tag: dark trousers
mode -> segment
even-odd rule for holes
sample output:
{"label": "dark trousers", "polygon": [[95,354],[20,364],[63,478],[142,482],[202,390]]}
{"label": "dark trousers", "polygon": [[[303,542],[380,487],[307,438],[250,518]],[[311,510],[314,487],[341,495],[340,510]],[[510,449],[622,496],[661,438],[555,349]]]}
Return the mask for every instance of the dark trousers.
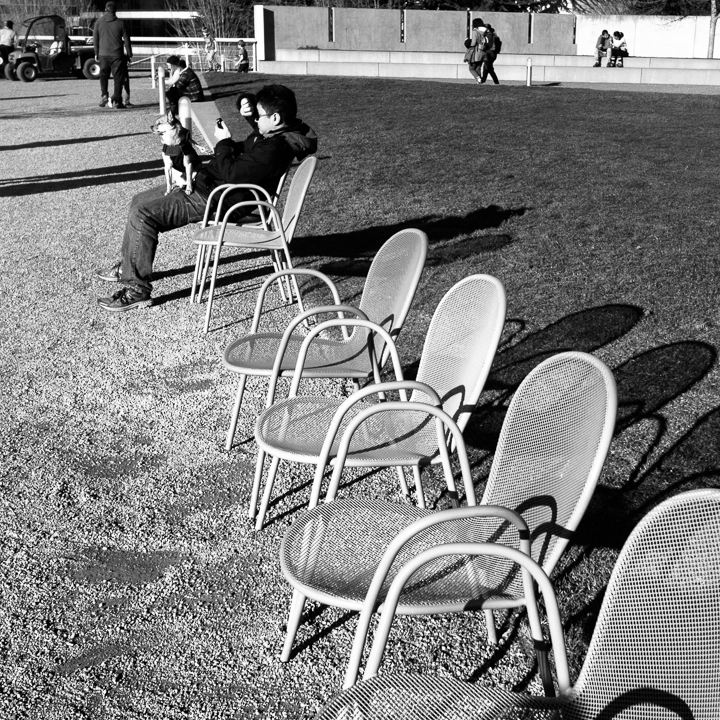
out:
{"label": "dark trousers", "polygon": [[489,54],[485,56],[485,60],[482,65],[481,72],[481,82],[485,82],[487,79],[488,73],[495,84],[499,84],[499,80],[494,70],[494,59],[496,58]]}
{"label": "dark trousers", "polygon": [[100,81],[101,95],[104,99],[108,97],[108,83],[111,73],[113,77],[113,90],[112,101],[120,105],[122,101],[122,90],[127,74],[127,62],[125,57],[119,57],[99,56],[98,60],[100,67]]}
{"label": "dark trousers", "polygon": [[2,59],[4,64],[8,62],[9,53],[14,49],[14,46],[0,45],[0,56]]}
{"label": "dark trousers", "polygon": [[189,196],[182,191],[175,191],[165,196],[166,187],[164,183],[159,186],[135,195],[131,201],[121,250],[122,284],[141,294],[149,293],[152,289],[151,280],[152,268],[157,247],[159,233],[182,227],[191,223],[201,221],[205,210],[208,193],[197,189]]}

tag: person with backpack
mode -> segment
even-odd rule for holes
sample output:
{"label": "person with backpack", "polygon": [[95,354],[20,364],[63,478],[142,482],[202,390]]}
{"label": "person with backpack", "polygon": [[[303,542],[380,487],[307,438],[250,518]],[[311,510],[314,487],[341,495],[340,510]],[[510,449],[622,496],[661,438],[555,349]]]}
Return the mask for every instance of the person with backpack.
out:
{"label": "person with backpack", "polygon": [[481,75],[480,82],[485,83],[489,74],[495,84],[500,84],[494,69],[494,62],[502,46],[502,42],[492,26],[488,24],[485,29],[485,34],[483,39],[485,46],[485,57],[481,69]]}
{"label": "person with backpack", "polygon": [[482,66],[485,60],[486,52],[485,32],[486,26],[481,18],[477,18],[472,21],[472,28],[471,37],[464,42],[467,49],[465,56],[465,60],[468,64],[469,71],[478,83],[481,83],[481,72]]}

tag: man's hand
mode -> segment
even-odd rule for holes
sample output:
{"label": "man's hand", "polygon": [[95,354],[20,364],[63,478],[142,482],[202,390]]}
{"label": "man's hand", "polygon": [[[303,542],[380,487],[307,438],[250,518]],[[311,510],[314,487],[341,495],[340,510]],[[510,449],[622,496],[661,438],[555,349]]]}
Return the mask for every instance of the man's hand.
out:
{"label": "man's hand", "polygon": [[231,139],[231,134],[227,126],[223,122],[221,126],[216,123],[214,133],[215,138],[219,141],[225,139]]}
{"label": "man's hand", "polygon": [[244,117],[252,117],[254,114],[254,107],[247,98],[243,98],[241,102],[240,110],[240,114]]}

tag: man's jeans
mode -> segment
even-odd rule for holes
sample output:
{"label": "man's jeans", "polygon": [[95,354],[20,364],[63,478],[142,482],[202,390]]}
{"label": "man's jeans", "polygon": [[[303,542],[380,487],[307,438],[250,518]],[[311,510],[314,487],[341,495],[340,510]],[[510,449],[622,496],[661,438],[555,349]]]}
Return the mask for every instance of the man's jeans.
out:
{"label": "man's jeans", "polygon": [[113,90],[112,101],[116,104],[121,104],[122,100],[122,90],[127,72],[127,62],[125,56],[119,57],[99,56],[98,60],[100,68],[100,80],[101,94],[102,98],[108,98],[108,82],[111,72],[113,76]]}
{"label": "man's jeans", "polygon": [[150,282],[159,233],[178,228],[202,220],[207,202],[207,194],[196,190],[188,197],[183,190],[176,190],[165,196],[166,186],[162,185],[135,195],[131,201],[122,246],[121,284],[142,295],[151,293],[152,287]]}

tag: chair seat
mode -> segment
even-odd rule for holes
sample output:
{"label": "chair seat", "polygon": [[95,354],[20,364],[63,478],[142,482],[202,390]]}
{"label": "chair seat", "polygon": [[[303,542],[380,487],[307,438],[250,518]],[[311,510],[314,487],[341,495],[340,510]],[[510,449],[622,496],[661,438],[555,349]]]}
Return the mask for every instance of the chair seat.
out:
{"label": "chair seat", "polygon": [[557,711],[568,702],[564,699],[535,697],[498,688],[490,688],[462,681],[452,677],[432,677],[410,674],[394,674],[385,676],[380,675],[355,685],[332,698],[317,718],[317,720],[408,720],[520,720],[549,720],[558,718]]}
{"label": "chair seat", "polygon": [[[315,396],[299,396],[275,403],[258,417],[255,433],[256,442],[265,451],[294,462],[315,463],[320,454],[331,421],[344,399]],[[348,466],[416,465],[429,462],[438,454],[437,435],[434,421],[428,419],[426,413],[378,413],[362,424],[353,437],[346,462]],[[360,401],[346,414],[332,447],[331,456],[336,456],[340,438],[351,421],[361,411],[371,405]]]}
{"label": "chair seat", "polygon": [[[360,610],[380,559],[387,547],[400,531],[418,519],[433,513],[411,504],[359,499],[342,499],[320,505],[303,513],[285,534],[280,551],[281,568],[288,580],[306,596],[341,607]],[[399,611],[408,614],[456,611],[468,609],[490,597],[508,597],[504,587],[514,586],[518,571],[512,564],[484,557],[469,558],[449,556],[430,563],[413,576],[400,598]],[[480,541],[501,536],[500,521],[490,518],[464,518],[426,528],[408,542],[401,551],[385,581],[379,598],[383,598],[399,567],[423,550],[448,542]],[[517,544],[517,532],[507,528],[505,542]]]}
{"label": "chair seat", "polygon": [[[353,340],[345,342],[317,338],[310,346],[306,358],[303,375],[308,377],[337,378],[366,378],[371,374],[372,370],[366,345]],[[245,336],[231,343],[224,352],[223,361],[225,367],[232,371],[246,374],[263,375],[271,375],[282,333],[258,333]],[[281,372],[286,374],[294,370],[300,346],[304,339],[303,335],[292,335],[282,361]]]}
{"label": "chair seat", "polygon": [[[249,247],[268,250],[282,250],[284,246],[282,235],[279,231],[271,230],[265,230],[261,227],[247,226],[237,226],[227,225],[222,242],[223,246],[232,247]],[[198,230],[193,237],[195,244],[202,245],[216,245],[223,230],[220,225],[213,225]]]}

